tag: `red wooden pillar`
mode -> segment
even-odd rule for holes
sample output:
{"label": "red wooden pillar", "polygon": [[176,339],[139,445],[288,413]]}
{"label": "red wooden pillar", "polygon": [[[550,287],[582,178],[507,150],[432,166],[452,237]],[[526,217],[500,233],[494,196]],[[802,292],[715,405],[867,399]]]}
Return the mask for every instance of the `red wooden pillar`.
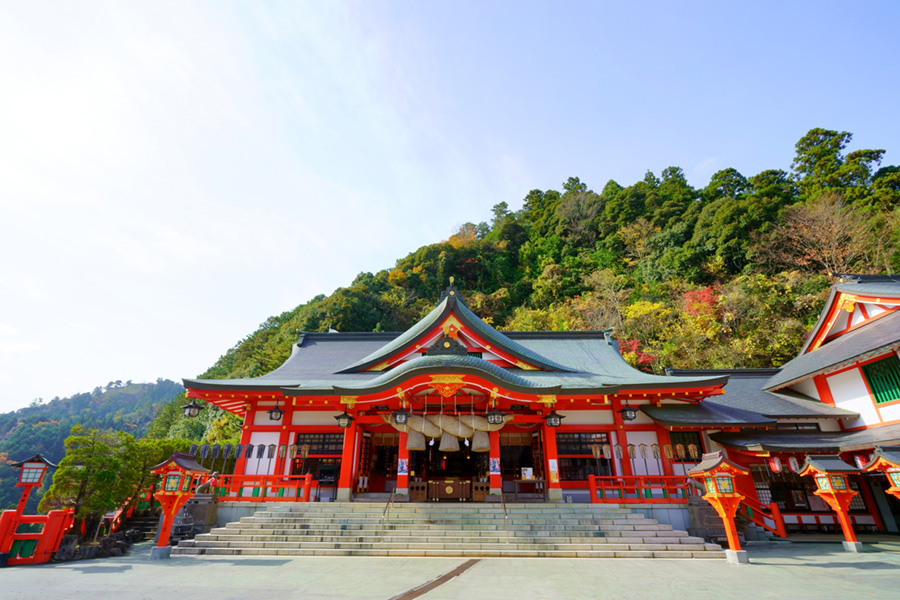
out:
{"label": "red wooden pillar", "polygon": [[405,432],[399,432],[398,462],[398,466],[396,488],[396,492],[402,494],[408,494],[408,485],[409,477],[408,473],[409,467],[409,452],[407,448],[407,440],[408,434]]}
{"label": "red wooden pillar", "polygon": [[248,451],[247,447],[250,443],[252,432],[252,426],[254,419],[255,411],[248,409],[245,414],[244,424],[242,428],[240,444],[244,446],[244,451],[241,458],[236,461],[234,473],[236,475],[241,475],[245,474],[246,459]]}
{"label": "red wooden pillar", "polygon": [[666,456],[664,450],[664,445],[671,445],[671,440],[668,431],[660,426],[657,432],[658,443],[660,447],[660,459],[663,469],[663,474],[666,476],[673,476],[674,474],[672,463]]}
{"label": "red wooden pillar", "polygon": [[356,441],[358,429],[357,421],[353,419],[348,427],[344,429],[344,436],[341,462],[340,475],[337,492],[337,501],[347,502],[351,500],[353,480],[353,463],[356,445]]}
{"label": "red wooden pillar", "polygon": [[557,447],[554,427],[550,427],[543,423],[542,426],[542,437],[544,445],[544,457],[545,461],[544,470],[546,474],[548,489],[548,500],[551,502],[563,502],[559,473]]}
{"label": "red wooden pillar", "polygon": [[280,449],[282,445],[286,446],[289,444],[290,436],[289,428],[292,422],[293,408],[289,403],[285,408],[285,412],[282,418],[282,429],[279,435],[278,445],[279,451],[275,464],[273,474],[278,476],[290,474],[289,470],[285,474],[285,465],[291,463],[286,453],[283,459],[280,455]]}
{"label": "red wooden pillar", "polygon": [[616,437],[616,443],[621,446],[622,453],[621,466],[622,472],[616,474],[620,476],[633,476],[632,464],[627,452],[627,435],[624,426],[624,421],[621,415],[618,411],[622,408],[622,402],[617,398],[613,398],[611,403],[615,427]]}
{"label": "red wooden pillar", "polygon": [[502,493],[502,477],[500,471],[500,431],[490,431],[489,436],[490,448],[489,455],[490,493],[494,495],[498,495]]}

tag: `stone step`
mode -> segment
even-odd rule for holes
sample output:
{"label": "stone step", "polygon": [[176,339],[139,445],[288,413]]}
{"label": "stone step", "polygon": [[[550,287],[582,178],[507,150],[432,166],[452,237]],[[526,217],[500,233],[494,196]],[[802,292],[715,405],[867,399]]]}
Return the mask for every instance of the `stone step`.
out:
{"label": "stone step", "polygon": [[516,505],[507,518],[497,504],[399,504],[392,507],[389,517],[384,520],[384,506],[337,503],[317,504],[262,505],[256,514],[198,536],[195,540],[183,542],[172,551],[176,554],[331,556],[540,556],[659,558],[723,558],[724,554],[719,546],[676,530],[629,508],[587,505]]}
{"label": "stone step", "polygon": [[172,554],[261,556],[396,556],[439,557],[519,557],[600,558],[658,558],[681,559],[701,558],[710,559],[725,559],[725,553],[721,550],[688,551],[668,550],[640,551],[584,551],[546,550],[542,551],[530,550],[479,550],[475,549],[453,550],[444,549],[422,550],[371,550],[359,549],[353,550],[331,549],[280,549],[210,548],[183,547],[179,546],[172,549]]}
{"label": "stone step", "polygon": [[613,525],[549,525],[544,523],[520,524],[514,522],[507,524],[471,524],[464,526],[454,526],[442,524],[350,523],[330,523],[304,524],[282,523],[255,523],[251,521],[243,521],[236,523],[228,523],[226,529],[247,529],[289,531],[333,530],[342,531],[411,531],[416,532],[426,530],[430,532],[453,531],[464,529],[474,531],[533,531],[564,532],[589,530],[602,532],[608,535],[620,534],[631,532],[664,532],[668,535],[674,533],[672,527],[667,525],[637,525],[633,526]]}
{"label": "stone step", "polygon": [[[683,551],[705,551],[705,543],[689,544],[615,544],[593,543],[573,543],[554,541],[528,543],[514,542],[506,543],[501,541],[490,543],[438,543],[432,542],[406,543],[383,541],[362,542],[350,541],[335,542],[304,542],[303,549],[377,549],[392,550],[401,549],[418,550],[441,549],[477,549],[481,550],[500,549],[568,550],[579,551],[590,550],[625,551],[623,550],[650,551],[674,550]],[[297,547],[296,543],[286,542],[213,541],[199,540],[195,539],[192,547],[203,548],[247,548],[288,549]]]}

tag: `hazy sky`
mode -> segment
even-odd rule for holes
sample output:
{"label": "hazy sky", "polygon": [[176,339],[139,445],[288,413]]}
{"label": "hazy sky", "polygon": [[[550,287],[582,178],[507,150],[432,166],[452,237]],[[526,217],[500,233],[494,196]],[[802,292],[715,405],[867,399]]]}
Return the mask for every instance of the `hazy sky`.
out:
{"label": "hazy sky", "polygon": [[358,272],[379,270],[422,245],[445,239],[465,221],[489,220],[491,206],[505,200],[515,210],[530,188],[559,189],[568,176],[577,176],[597,190],[610,178],[626,185],[676,164],[698,188],[717,170],[732,166],[748,176],[768,168],[789,168],[795,142],[813,126],[851,131],[854,148],[887,148],[885,164],[900,164],[898,5],[894,2],[244,2],[53,2],[0,0],[0,412],[21,407],[38,397],[67,396],[115,380],[194,377],[267,318],[350,282]]}

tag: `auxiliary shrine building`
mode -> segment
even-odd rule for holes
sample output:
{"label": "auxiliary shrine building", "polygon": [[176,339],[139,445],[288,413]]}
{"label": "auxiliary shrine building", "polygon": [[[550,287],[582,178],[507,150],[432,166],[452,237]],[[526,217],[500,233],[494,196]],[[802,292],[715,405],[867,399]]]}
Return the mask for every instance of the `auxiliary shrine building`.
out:
{"label": "auxiliary shrine building", "polygon": [[[474,314],[451,284],[434,310],[404,333],[302,333],[288,360],[275,371],[257,378],[225,380],[183,380],[189,396],[242,416],[244,423],[235,476],[275,476],[286,479],[312,472],[320,497],[348,501],[393,491],[415,501],[485,501],[506,493],[509,498],[556,502],[683,502],[693,491],[685,472],[700,462],[702,453],[723,450],[730,460],[749,469],[750,475],[736,478],[737,491],[747,495],[748,517],[771,531],[836,526],[833,513],[813,494],[816,485],[797,474],[807,454],[839,454],[850,463],[868,462],[875,446],[900,443],[900,281],[870,278],[835,285],[822,315],[798,357],[780,369],[740,371],[668,371],[664,377],[641,372],[626,364],[608,333],[590,331],[548,332],[499,332]],[[849,478],[858,493],[851,508],[852,521],[861,528],[897,531],[900,508],[878,477],[859,474]]]}

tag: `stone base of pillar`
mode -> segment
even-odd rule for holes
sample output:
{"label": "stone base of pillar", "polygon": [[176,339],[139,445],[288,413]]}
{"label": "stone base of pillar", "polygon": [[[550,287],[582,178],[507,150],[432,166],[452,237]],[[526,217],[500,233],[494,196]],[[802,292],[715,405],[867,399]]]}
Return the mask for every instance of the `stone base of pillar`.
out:
{"label": "stone base of pillar", "polygon": [[548,488],[548,502],[558,503],[562,503],[564,501],[562,492],[562,488]]}
{"label": "stone base of pillar", "polygon": [[401,488],[396,488],[395,491],[395,496],[398,495],[408,495],[409,491],[409,489],[405,487]]}
{"label": "stone base of pillar", "polygon": [[336,502],[347,502],[351,501],[351,488],[338,488],[336,495]]}
{"label": "stone base of pillar", "polygon": [[749,564],[749,558],[746,550],[733,550],[727,549],[729,550],[725,550],[726,557],[726,561],[731,564]]}
{"label": "stone base of pillar", "polygon": [[170,558],[172,546],[153,546],[151,550],[149,558],[152,559],[166,559]]}
{"label": "stone base of pillar", "polygon": [[491,495],[495,495],[499,496],[502,492],[501,488],[497,487],[491,487],[489,493]]}
{"label": "stone base of pillar", "polygon": [[845,551],[850,552],[857,553],[862,552],[863,548],[862,543],[858,542],[853,542],[843,541],[842,543]]}

